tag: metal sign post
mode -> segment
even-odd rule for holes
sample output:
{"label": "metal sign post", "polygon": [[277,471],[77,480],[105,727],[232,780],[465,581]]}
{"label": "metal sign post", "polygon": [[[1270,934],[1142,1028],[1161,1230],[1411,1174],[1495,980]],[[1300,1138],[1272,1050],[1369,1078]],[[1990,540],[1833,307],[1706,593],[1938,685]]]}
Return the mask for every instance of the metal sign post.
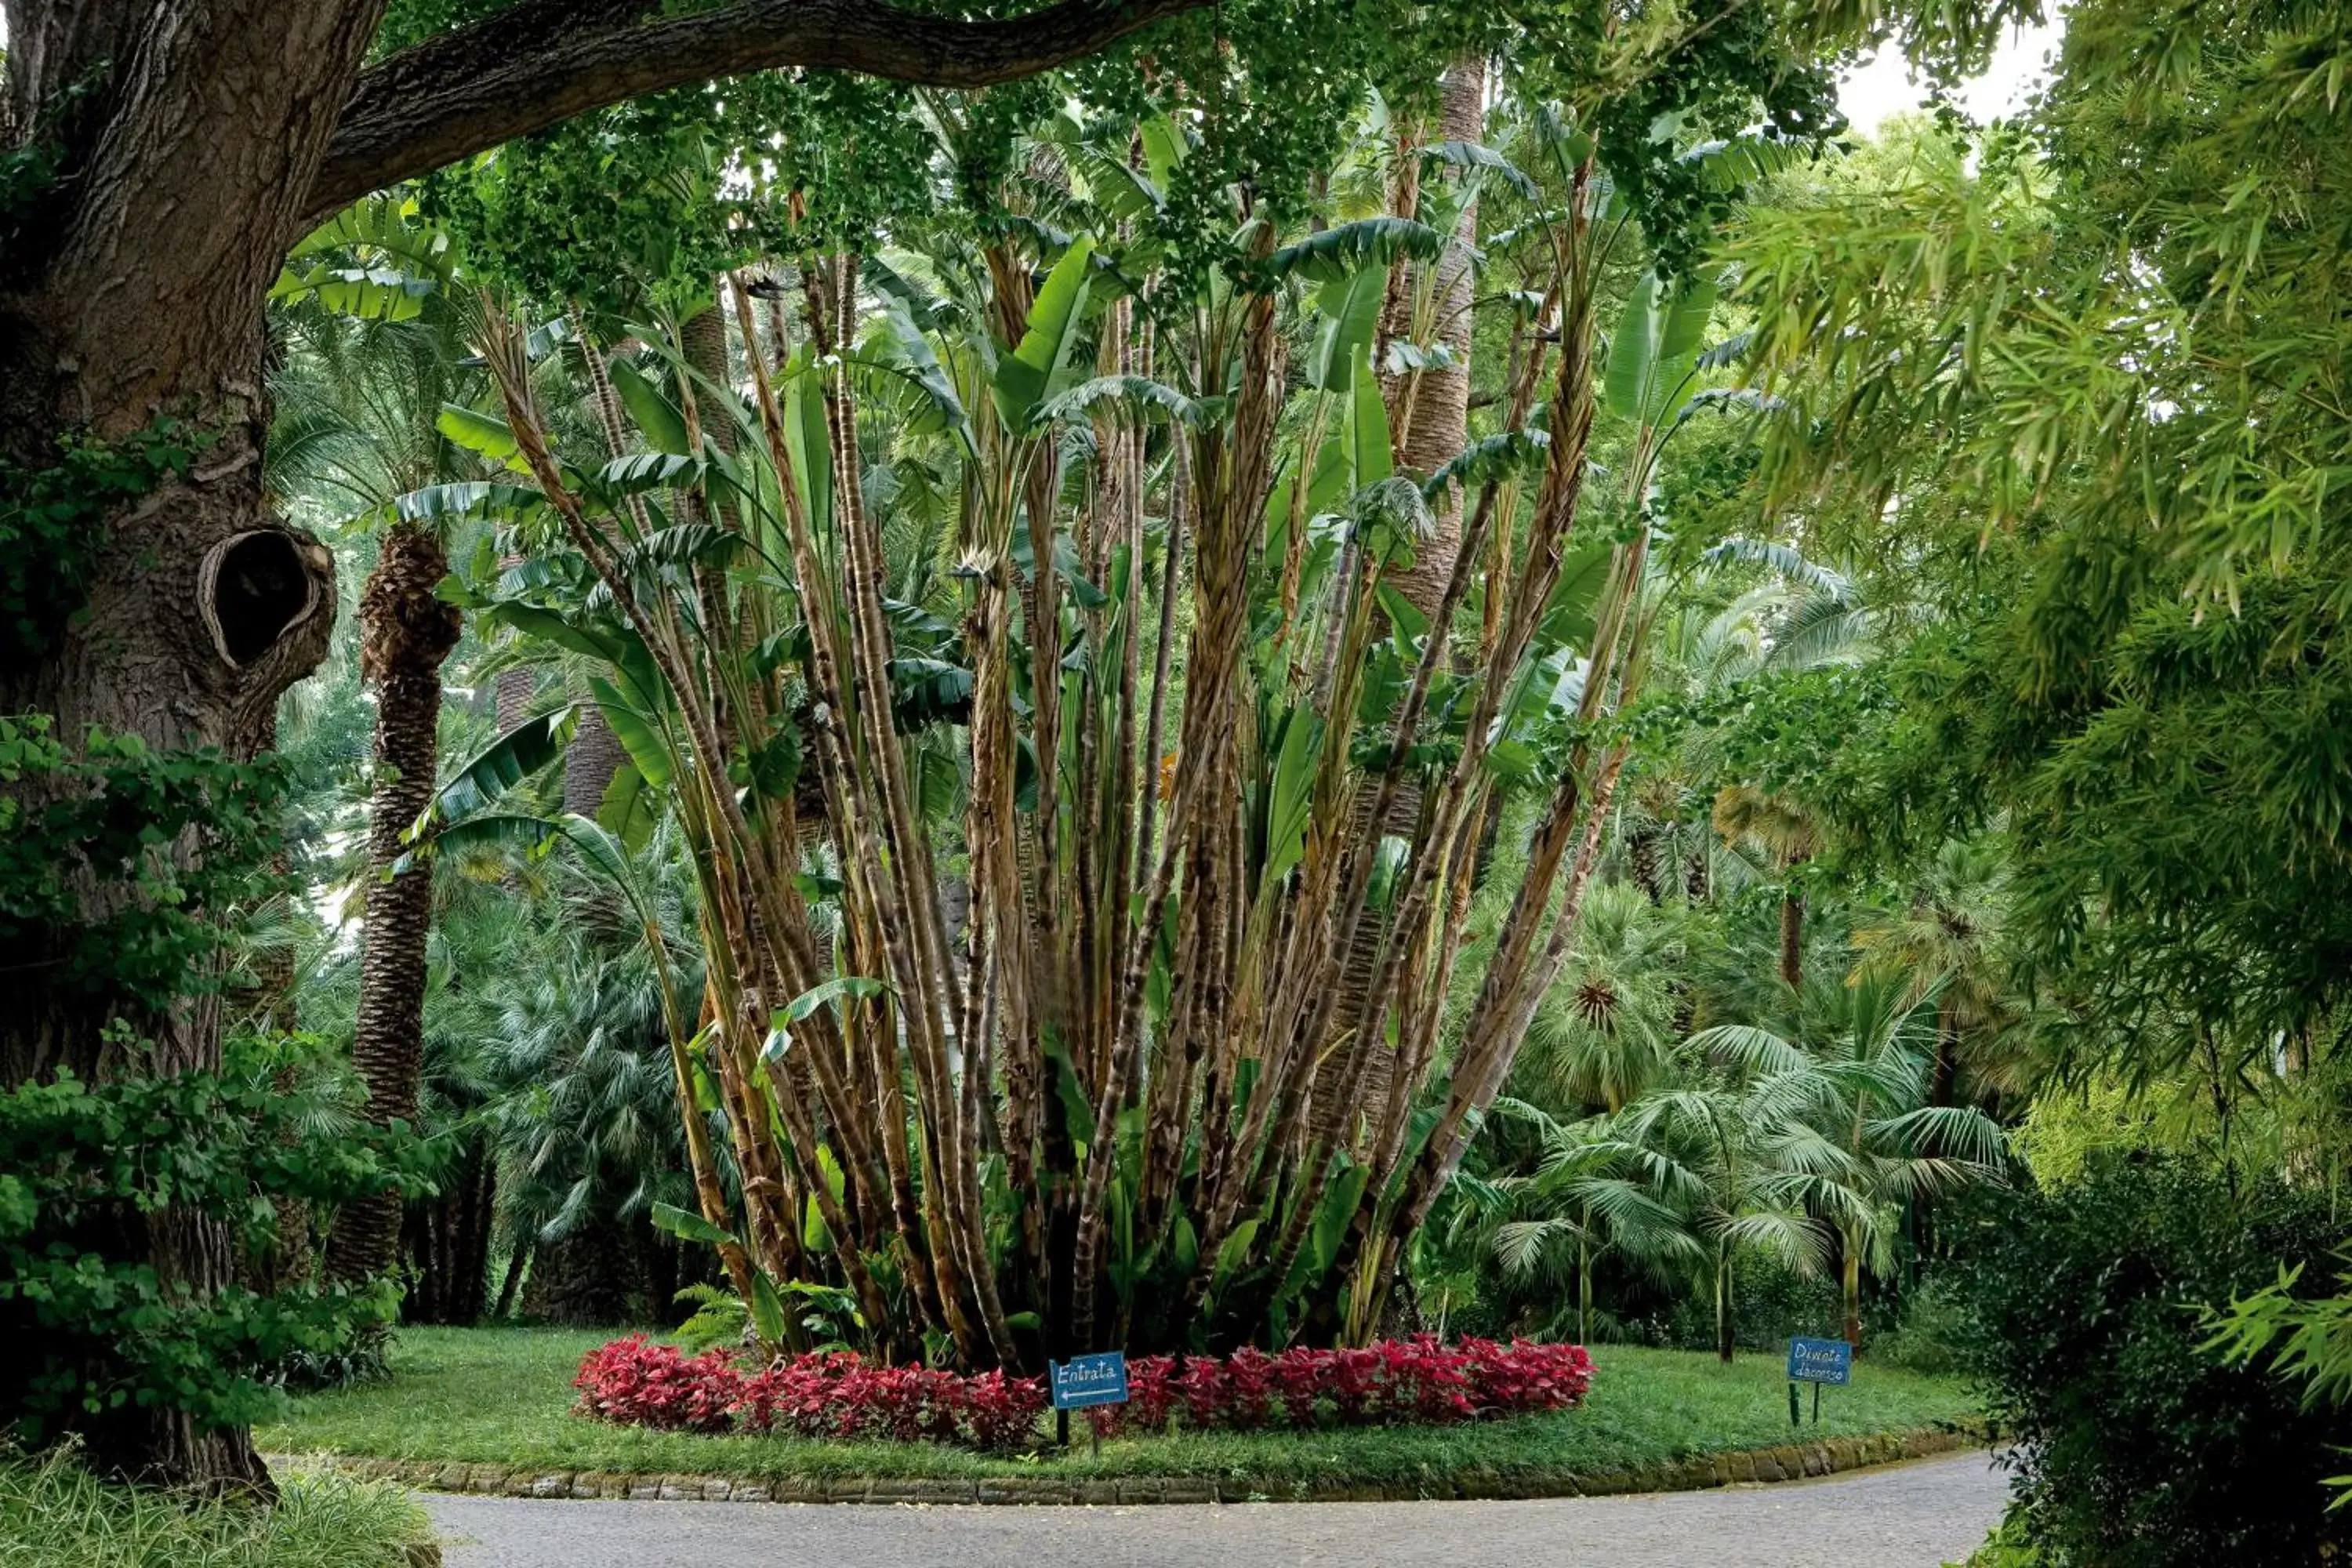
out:
{"label": "metal sign post", "polygon": [[1794,1337],[1790,1342],[1788,1365],[1790,1416],[1792,1426],[1800,1424],[1799,1384],[1812,1384],[1812,1420],[1817,1426],[1820,1416],[1820,1394],[1822,1384],[1844,1386],[1851,1383],[1852,1346],[1845,1341]]}
{"label": "metal sign post", "polygon": [[[1055,1410],[1057,1442],[1066,1448],[1068,1441],[1068,1411],[1126,1403],[1129,1397],[1126,1363],[1123,1353],[1115,1352],[1076,1356],[1066,1363],[1048,1363],[1052,1405]],[[1091,1433],[1094,1452],[1099,1454],[1099,1434]]]}

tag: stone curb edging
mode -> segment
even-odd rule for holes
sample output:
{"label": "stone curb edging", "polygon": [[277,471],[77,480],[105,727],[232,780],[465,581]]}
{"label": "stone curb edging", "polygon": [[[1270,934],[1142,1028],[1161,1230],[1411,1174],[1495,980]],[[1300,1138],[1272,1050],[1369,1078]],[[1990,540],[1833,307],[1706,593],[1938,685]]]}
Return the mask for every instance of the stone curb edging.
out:
{"label": "stone curb edging", "polygon": [[313,1459],[346,1474],[393,1481],[422,1490],[516,1498],[866,1504],[1123,1505],[1268,1501],[1391,1501],[1526,1500],[1706,1489],[1736,1484],[1792,1481],[1982,1446],[1980,1431],[1938,1427],[1703,1455],[1642,1468],[1577,1474],[1562,1470],[1509,1475],[1477,1467],[1419,1483],[1295,1482],[1271,1490],[1264,1481],[1205,1477],[1075,1478],[1017,1476],[968,1479],[782,1475],[760,1478],[557,1470],[495,1464],[389,1460],[325,1455]]}

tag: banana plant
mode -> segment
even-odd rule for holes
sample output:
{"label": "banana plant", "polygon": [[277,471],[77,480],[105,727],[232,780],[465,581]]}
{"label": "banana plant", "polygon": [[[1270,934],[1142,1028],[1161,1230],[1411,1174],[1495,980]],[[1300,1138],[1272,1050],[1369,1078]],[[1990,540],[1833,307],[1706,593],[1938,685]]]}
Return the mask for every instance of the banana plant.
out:
{"label": "banana plant", "polygon": [[[1542,199],[1538,333],[1525,335],[1509,431],[1417,473],[1399,472],[1375,352],[1391,271],[1456,245],[1450,224],[1346,213],[1309,226],[1217,184],[1229,245],[1179,256],[1166,238],[1202,153],[1172,121],[1098,125],[1077,111],[1040,127],[1025,163],[991,174],[984,212],[901,224],[877,255],[820,248],[715,280],[727,354],[652,321],[617,355],[572,336],[606,439],[572,439],[544,405],[543,332],[503,300],[484,311],[477,345],[497,395],[445,415],[444,430],[521,489],[551,546],[523,570],[470,585],[476,613],[593,668],[587,696],[628,752],[631,808],[650,798],[692,845],[709,980],[698,1010],[680,1001],[680,1106],[714,1108],[742,1183],[740,1215],[706,1205],[702,1219],[785,1300],[796,1286],[843,1290],[887,1352],[1020,1367],[1108,1342],[1157,1348],[1370,1334],[1404,1250],[1459,1165],[1571,947],[1627,750],[1610,721],[1642,688],[1652,606],[1649,536],[1594,492],[1589,447],[1625,376],[1650,457],[1629,479],[1643,495],[1694,369],[1704,301],[1675,293],[1602,359],[1600,318],[1624,225],[1587,136],[1566,128],[1542,143],[1544,180],[1470,142],[1429,150],[1447,185]],[[1524,797],[1537,820],[1524,886],[1496,922],[1476,994],[1447,1011],[1478,846],[1505,803]],[[1433,607],[1399,593],[1449,486],[1462,494],[1464,546]],[[446,845],[521,827],[461,798],[419,838]],[[578,815],[562,837],[627,851],[615,828]],[[933,104],[945,154],[964,166],[954,105]]]}

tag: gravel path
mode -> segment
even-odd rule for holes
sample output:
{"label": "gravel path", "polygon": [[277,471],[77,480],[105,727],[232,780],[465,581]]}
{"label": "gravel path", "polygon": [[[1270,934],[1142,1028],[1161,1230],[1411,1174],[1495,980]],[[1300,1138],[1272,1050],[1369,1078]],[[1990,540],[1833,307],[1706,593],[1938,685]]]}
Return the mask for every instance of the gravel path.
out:
{"label": "gravel path", "polygon": [[1998,1519],[2006,1482],[1979,1452],[1801,1483],[1674,1494],[1531,1501],[1075,1507],[911,1507],[562,1501],[436,1495],[425,1500],[447,1545],[447,1568],[1222,1568],[1225,1565],[1330,1565],[1334,1568],[1811,1568],[1827,1563],[1879,1568],[1931,1568],[1966,1557]]}

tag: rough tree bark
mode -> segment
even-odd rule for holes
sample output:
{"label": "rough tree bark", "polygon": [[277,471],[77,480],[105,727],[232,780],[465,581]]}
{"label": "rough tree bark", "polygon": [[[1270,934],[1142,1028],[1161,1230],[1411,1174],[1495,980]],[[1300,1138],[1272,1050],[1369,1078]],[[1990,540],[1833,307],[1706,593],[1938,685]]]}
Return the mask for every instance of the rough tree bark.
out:
{"label": "rough tree bark", "polygon": [[[366,889],[361,984],[352,1058],[368,1089],[366,1117],[377,1125],[416,1121],[422,1068],[422,1029],[433,883],[429,861],[394,872],[408,847],[404,836],[430,802],[436,779],[438,719],[442,703],[440,668],[463,631],[459,612],[435,594],[448,567],[441,540],[429,529],[403,524],[386,531],[361,602],[362,673],[377,689],[368,850],[373,879]],[[362,1282],[388,1271],[397,1259],[402,1214],[400,1195],[391,1191],[341,1207],[331,1234],[326,1258],[331,1279]]]}
{"label": "rough tree bark", "polygon": [[[0,671],[0,711],[48,713],[69,740],[96,725],[171,749],[258,750],[278,696],[324,657],[334,600],[331,556],[275,515],[262,485],[268,348],[262,303],[287,249],[310,226],[357,195],[555,121],[650,89],[751,69],[819,64],[940,85],[976,86],[1034,74],[1207,0],[1072,0],[1002,23],[908,15],[875,0],[747,0],[671,17],[638,0],[524,0],[486,25],[433,39],[362,70],[385,0],[0,0],[10,45],[0,89],[0,153],[39,141],[54,153],[58,177],[0,221],[0,455],[28,467],[54,461],[59,438],[78,431],[121,439],[169,413],[207,435],[195,467],[109,518],[78,616],[39,661]],[[17,1085],[66,1068],[101,1078],[128,1065],[100,1037],[109,1017],[128,1017],[156,1043],[141,1071],[198,1071],[219,1064],[218,1011],[199,1000],[149,1016],[122,998],[47,994],[37,987],[0,1017],[0,1084]],[[121,1415],[92,1436],[99,1463],[148,1478],[218,1488],[268,1483],[243,1430],[201,1431],[186,1415],[161,1409]],[[168,1211],[143,1223],[140,1239],[167,1288],[201,1300],[233,1279],[236,1261],[220,1227]]]}
{"label": "rough tree bark", "polygon": [[[45,660],[0,675],[0,711],[47,711],[68,740],[95,725],[163,747],[247,751],[262,743],[278,695],[324,656],[333,602],[332,559],[311,537],[284,526],[265,504],[260,474],[265,429],[263,297],[299,223],[319,156],[366,45],[330,6],[34,5],[10,0],[7,96],[15,135],[25,137],[68,85],[104,81],[47,132],[65,140],[67,175],[23,217],[0,258],[0,442],[18,463],[53,462],[59,437],[79,428],[118,439],[176,412],[212,437],[186,479],[168,481],[113,519],[79,615]],[[102,1079],[131,1067],[100,1041],[105,1020],[128,1016],[156,1046],[137,1070],[169,1073],[219,1066],[217,1013],[194,1001],[155,1017],[121,999],[35,993],[0,1016],[0,1082],[14,1085],[65,1068]],[[204,1430],[185,1413],[154,1407],[100,1421],[89,1433],[93,1460],[109,1469],[218,1489],[268,1484],[244,1430]],[[203,1300],[235,1279],[234,1248],[220,1225],[169,1211],[146,1221],[140,1243],[169,1289]]]}

